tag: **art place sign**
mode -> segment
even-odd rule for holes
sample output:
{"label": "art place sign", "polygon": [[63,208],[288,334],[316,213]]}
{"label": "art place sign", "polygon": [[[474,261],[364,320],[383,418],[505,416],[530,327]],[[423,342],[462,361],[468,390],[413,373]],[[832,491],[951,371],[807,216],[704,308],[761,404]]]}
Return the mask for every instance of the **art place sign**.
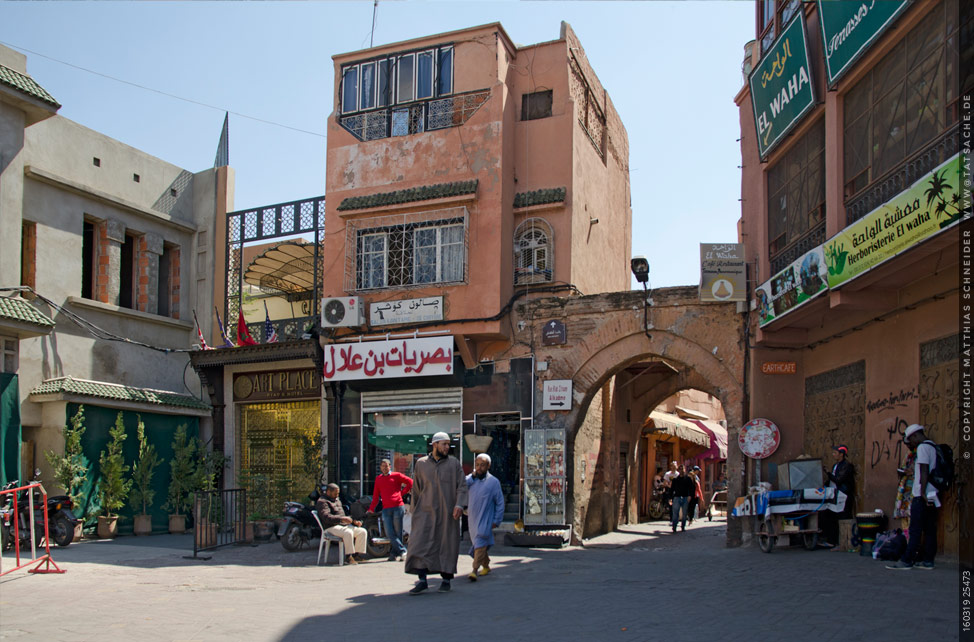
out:
{"label": "art place sign", "polygon": [[340,344],[329,344],[324,346],[323,380],[331,381],[443,375],[453,373],[453,336],[438,336],[407,339]]}
{"label": "art place sign", "polygon": [[758,139],[758,148],[762,160],[813,107],[815,100],[807,45],[804,13],[800,11],[798,17],[794,19],[757,65],[748,79]]}

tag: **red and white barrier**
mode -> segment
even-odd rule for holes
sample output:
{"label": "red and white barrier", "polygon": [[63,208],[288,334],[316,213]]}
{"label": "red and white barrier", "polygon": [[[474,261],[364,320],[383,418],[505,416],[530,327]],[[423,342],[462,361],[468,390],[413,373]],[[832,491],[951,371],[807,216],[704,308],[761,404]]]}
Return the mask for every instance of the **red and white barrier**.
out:
{"label": "red and white barrier", "polygon": [[[47,495],[46,491],[41,483],[37,482],[16,488],[0,491],[0,506],[5,502],[5,495],[10,495],[13,514],[10,535],[13,539],[16,564],[14,568],[3,570],[2,565],[2,556],[0,556],[0,576],[4,575],[36,563],[36,568],[29,569],[28,573],[64,573],[65,571],[57,566],[50,555],[49,528],[49,517],[47,509]],[[25,490],[29,506],[28,516],[30,528],[30,539],[31,559],[21,564],[21,553],[20,549],[18,493]],[[35,535],[36,521],[34,517],[35,510],[33,489],[39,489],[42,495],[42,508],[44,516],[44,554],[38,557],[35,543],[36,539]],[[43,563],[44,569],[39,568]]]}

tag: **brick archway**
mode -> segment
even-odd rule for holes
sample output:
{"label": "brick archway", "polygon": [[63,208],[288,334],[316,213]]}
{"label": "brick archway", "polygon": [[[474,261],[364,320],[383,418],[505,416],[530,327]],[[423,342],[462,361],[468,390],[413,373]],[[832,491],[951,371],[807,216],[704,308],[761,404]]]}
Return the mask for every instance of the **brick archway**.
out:
{"label": "brick archway", "polygon": [[[568,508],[576,532],[586,537],[616,527],[612,507],[618,503],[618,481],[634,474],[632,467],[621,471],[619,452],[633,440],[646,413],[671,393],[688,388],[703,390],[718,398],[723,406],[733,441],[743,420],[745,344],[743,325],[735,303],[700,302],[695,287],[678,287],[653,290],[648,313],[644,311],[645,294],[641,290],[572,298],[534,299],[516,306],[512,318],[514,327],[518,327],[512,356],[532,350],[543,370],[536,373],[534,426],[566,429],[570,459],[575,464],[569,480]],[[616,375],[635,364],[664,363],[637,398],[616,388]],[[541,404],[544,380],[569,378],[573,383],[573,403],[570,411],[544,411]],[[542,331],[551,320],[563,321],[567,329],[567,344],[543,346]],[[732,483],[740,479],[741,459],[729,454],[728,476]],[[728,524],[728,542],[735,543],[741,536]],[[649,337],[644,329],[644,314],[648,317]],[[628,402],[625,414],[615,405]]]}

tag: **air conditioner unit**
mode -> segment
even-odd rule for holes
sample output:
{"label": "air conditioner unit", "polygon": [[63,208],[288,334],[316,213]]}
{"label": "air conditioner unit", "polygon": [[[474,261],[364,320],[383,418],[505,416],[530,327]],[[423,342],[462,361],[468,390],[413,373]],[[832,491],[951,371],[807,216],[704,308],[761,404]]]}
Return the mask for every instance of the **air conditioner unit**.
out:
{"label": "air conditioner unit", "polygon": [[321,314],[321,324],[323,328],[346,327],[356,327],[364,325],[364,307],[365,303],[360,297],[335,297],[322,299]]}

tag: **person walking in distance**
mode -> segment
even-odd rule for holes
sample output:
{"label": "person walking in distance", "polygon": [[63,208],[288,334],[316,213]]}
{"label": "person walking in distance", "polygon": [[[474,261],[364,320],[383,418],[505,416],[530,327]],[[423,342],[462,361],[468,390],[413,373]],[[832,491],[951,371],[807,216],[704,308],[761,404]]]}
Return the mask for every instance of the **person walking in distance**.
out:
{"label": "person walking in distance", "polygon": [[672,522],[672,531],[676,532],[677,524],[679,520],[682,511],[682,520],[681,531],[685,531],[687,519],[688,519],[687,511],[689,499],[695,492],[696,487],[692,478],[686,474],[684,465],[678,467],[678,476],[671,478],[671,488],[673,493]]}
{"label": "person walking in distance", "polygon": [[474,472],[465,478],[468,489],[468,521],[471,540],[471,554],[473,558],[473,570],[468,576],[469,581],[477,581],[478,575],[485,576],[490,572],[488,550],[494,543],[493,528],[499,526],[503,518],[505,504],[499,480],[489,473],[491,458],[486,453],[480,453],[475,460]]}
{"label": "person walking in distance", "polygon": [[[905,430],[904,439],[911,450],[915,450],[914,478],[910,508],[910,519],[908,545],[900,561],[886,565],[886,569],[907,570],[914,568],[929,570],[934,569],[934,560],[937,549],[937,525],[938,509],[941,505],[936,487],[929,481],[931,472],[936,468],[937,458],[937,451],[933,442],[926,439],[923,425],[913,424]],[[922,559],[917,560],[918,553]]]}
{"label": "person walking in distance", "polygon": [[382,507],[381,516],[386,535],[390,540],[390,554],[387,561],[401,560],[404,556],[405,552],[402,542],[403,520],[405,509],[402,496],[409,493],[413,485],[413,480],[404,474],[391,471],[391,463],[389,459],[382,459],[380,463],[381,474],[375,480],[372,500],[367,513],[373,514],[381,497]]}
{"label": "person walking in distance", "polygon": [[443,431],[433,435],[430,455],[423,457],[416,462],[412,495],[412,524],[410,534],[410,542],[405,563],[405,572],[419,577],[409,594],[417,595],[428,589],[427,577],[429,573],[439,573],[442,579],[438,592],[448,592],[451,588],[451,581],[456,572],[459,548],[460,532],[459,521],[467,503],[468,493],[466,481],[460,462],[450,454],[450,436]]}

